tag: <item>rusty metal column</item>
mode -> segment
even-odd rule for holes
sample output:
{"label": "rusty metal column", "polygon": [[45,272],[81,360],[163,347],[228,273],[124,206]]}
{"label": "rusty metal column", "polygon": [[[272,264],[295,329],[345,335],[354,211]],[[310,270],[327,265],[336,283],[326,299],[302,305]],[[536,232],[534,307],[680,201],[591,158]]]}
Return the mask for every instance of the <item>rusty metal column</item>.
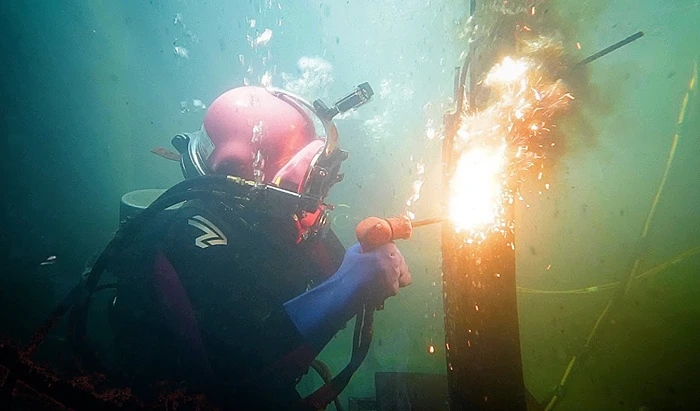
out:
{"label": "rusty metal column", "polygon": [[515,253],[508,244],[514,239],[514,235],[491,234],[481,245],[464,245],[464,237],[447,225],[443,232],[443,280],[448,384],[451,410],[526,410],[519,336],[515,275]]}
{"label": "rusty metal column", "polygon": [[[450,407],[451,411],[474,410],[526,410],[526,392],[523,381],[517,306],[515,253],[514,248],[515,234],[508,229],[505,234],[498,232],[490,233],[481,244],[467,244],[465,235],[456,232],[452,224],[445,224],[442,233],[443,271],[443,290],[445,321],[447,370]],[[474,81],[468,56],[465,65],[456,75],[457,111],[445,116],[445,136],[443,154],[445,201],[449,201],[449,182],[459,155],[453,148],[463,106],[473,107]],[[514,220],[514,204],[505,204],[504,218],[508,221]],[[471,104],[463,100],[465,87],[469,87]]]}

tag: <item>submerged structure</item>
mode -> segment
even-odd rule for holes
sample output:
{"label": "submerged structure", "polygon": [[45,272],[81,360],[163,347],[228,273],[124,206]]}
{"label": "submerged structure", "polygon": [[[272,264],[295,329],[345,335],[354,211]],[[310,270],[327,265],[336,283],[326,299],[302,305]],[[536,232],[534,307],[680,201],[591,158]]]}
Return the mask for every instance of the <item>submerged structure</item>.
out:
{"label": "submerged structure", "polygon": [[[454,108],[444,119],[446,139],[439,141],[436,131],[418,145],[442,144],[442,197],[450,215],[442,229],[442,266],[421,254],[405,254],[415,269],[414,301],[391,303],[379,314],[370,356],[341,399],[349,398],[350,410],[392,410],[415,394],[442,411],[447,396],[451,410],[599,409],[609,405],[626,409],[688,408],[693,403],[697,347],[690,347],[698,319],[693,303],[698,283],[693,281],[699,249],[693,228],[697,142],[690,138],[697,129],[697,4],[638,4],[634,11],[614,2],[555,2],[564,10],[564,38],[553,36],[552,1],[471,0],[458,2],[471,8],[460,48],[466,49],[454,78]],[[85,124],[85,118],[45,122],[58,140],[79,141],[84,150],[61,156],[61,145],[44,155],[20,137],[47,136],[37,124],[28,124],[10,136],[12,152],[33,152],[37,160],[23,164],[25,156],[14,156],[12,169],[41,174],[31,200],[31,219],[19,219],[14,232],[25,233],[59,208],[84,210],[78,197],[109,198],[142,184],[134,153],[162,143],[156,137],[170,132],[164,124],[186,121],[202,109],[207,94],[231,80],[231,67],[221,64],[224,74],[217,78],[213,56],[240,63],[241,80],[272,83],[282,69],[280,54],[297,55],[283,39],[317,41],[316,23],[326,24],[328,56],[337,70],[382,72],[377,95],[424,104],[428,74],[420,78],[420,58],[400,50],[406,44],[420,48],[411,31],[393,26],[389,14],[416,24],[410,6],[424,11],[425,2],[388,2],[372,10],[373,1],[304,6],[282,1],[252,4],[249,12],[237,4],[200,5],[200,11],[175,9],[180,4],[139,4],[137,11],[109,4],[75,7],[88,30],[78,30],[51,9],[7,8],[5,28],[27,27],[23,41],[36,47],[36,53],[21,53],[14,75],[38,58],[47,69],[26,72],[27,82],[7,77],[18,85],[12,96],[19,101],[31,84],[48,84],[51,96],[82,96],[80,107],[102,107],[105,126]],[[65,381],[33,362],[29,352],[0,343],[0,408],[137,408],[143,404],[127,390],[112,390],[96,375]],[[357,168],[364,173],[348,190],[342,210],[350,210],[357,198],[395,210],[386,176],[370,167],[391,154],[392,167],[415,153],[385,135],[410,136],[382,112],[368,120],[348,117],[358,150],[372,148]],[[549,189],[550,170],[541,163],[560,143],[553,119],[575,98],[583,102],[586,97],[568,89],[570,79],[594,77],[604,89],[601,100],[613,100],[618,93],[624,108],[603,104],[593,109],[603,125],[575,124],[575,134],[601,135],[607,141],[586,148],[589,158],[573,160]],[[45,175],[71,169],[61,162],[78,159],[97,174],[78,184],[57,184],[67,195],[45,194]],[[525,174],[544,198],[536,214],[516,222],[515,212],[524,209],[518,188]],[[230,42],[232,16],[245,16],[251,50],[245,55]],[[110,208],[97,206],[95,215],[83,216],[91,229],[70,228],[74,235],[99,242],[96,214],[111,222]],[[204,400],[185,397],[175,385],[161,407],[206,407]],[[683,262],[688,276],[651,283],[651,278]],[[334,373],[348,360],[345,340],[340,349],[326,353]],[[350,64],[370,46],[379,50],[379,60],[364,65]],[[71,106],[48,99],[45,106],[18,105],[17,113]],[[102,83],[74,81],[70,74],[89,71],[108,80]],[[378,207],[348,211],[346,225],[377,212]],[[163,70],[162,79],[134,75],[129,67],[139,67],[149,55],[144,72]],[[636,45],[610,58],[600,58],[645,36],[643,54]],[[151,137],[126,138],[123,124],[131,124]],[[392,104],[401,117],[415,117],[420,108]],[[222,19],[204,29],[194,22],[204,13]],[[367,23],[363,36],[351,25],[342,33],[343,19]],[[166,180],[172,171],[163,166],[146,184]],[[433,1],[429,12],[446,17],[445,2]],[[435,69],[441,53],[428,54],[426,44],[420,51]],[[56,57],[72,50],[78,55],[72,65]],[[428,303],[444,304],[444,358],[440,310]],[[438,44],[439,35],[423,36],[424,43]],[[690,178],[678,178],[685,161]],[[73,221],[75,212],[69,210],[62,220]],[[403,33],[398,48],[393,33]],[[51,207],[35,205],[46,197]],[[281,44],[284,54],[269,51]],[[590,74],[584,67],[603,68]],[[592,28],[571,34],[585,24]],[[193,83],[189,92],[178,86]],[[690,212],[683,216],[684,198]],[[534,404],[531,389],[541,404]]]}

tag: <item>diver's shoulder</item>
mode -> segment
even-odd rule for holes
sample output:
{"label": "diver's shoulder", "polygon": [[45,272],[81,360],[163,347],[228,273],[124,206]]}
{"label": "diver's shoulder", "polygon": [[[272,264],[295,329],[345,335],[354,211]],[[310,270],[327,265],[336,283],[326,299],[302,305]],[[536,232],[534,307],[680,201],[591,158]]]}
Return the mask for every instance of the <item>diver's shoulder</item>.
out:
{"label": "diver's shoulder", "polygon": [[190,201],[179,208],[172,218],[169,229],[166,235],[166,243],[184,243],[191,247],[203,250],[214,247],[227,246],[234,234],[240,234],[240,227],[234,227],[234,219],[222,212],[222,210],[214,204],[200,201]]}

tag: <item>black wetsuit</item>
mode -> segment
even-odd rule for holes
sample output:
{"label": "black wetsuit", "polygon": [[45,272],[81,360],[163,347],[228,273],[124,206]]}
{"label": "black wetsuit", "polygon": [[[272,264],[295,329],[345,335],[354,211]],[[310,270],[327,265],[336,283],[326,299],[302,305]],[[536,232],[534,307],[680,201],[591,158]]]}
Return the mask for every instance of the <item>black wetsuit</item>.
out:
{"label": "black wetsuit", "polygon": [[160,217],[126,254],[118,274],[118,292],[111,311],[111,322],[114,330],[117,363],[137,394],[147,396],[156,381],[177,381],[191,393],[203,392],[213,403],[234,409],[293,409],[300,400],[294,386],[316,354],[308,347],[283,309],[283,303],[304,292],[311,280],[319,281],[333,273],[342,260],[344,249],[332,232],[322,241],[310,240],[301,244],[295,244],[296,229],[291,224],[291,213],[288,220],[271,218],[260,212],[214,202],[192,201],[176,211]]}

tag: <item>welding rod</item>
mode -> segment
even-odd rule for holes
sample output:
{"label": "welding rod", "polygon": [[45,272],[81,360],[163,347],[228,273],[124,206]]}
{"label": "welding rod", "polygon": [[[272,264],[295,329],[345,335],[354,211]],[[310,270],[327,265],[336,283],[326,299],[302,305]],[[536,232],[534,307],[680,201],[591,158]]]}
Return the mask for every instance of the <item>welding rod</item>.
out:
{"label": "welding rod", "polygon": [[644,35],[644,31],[640,31],[596,53],[584,59],[575,65],[574,68],[578,68],[591,62],[615,50],[640,38]]}
{"label": "welding rod", "polygon": [[415,221],[410,224],[414,228],[423,226],[430,225],[442,222],[446,220],[446,218],[430,218],[432,219],[427,219]]}

